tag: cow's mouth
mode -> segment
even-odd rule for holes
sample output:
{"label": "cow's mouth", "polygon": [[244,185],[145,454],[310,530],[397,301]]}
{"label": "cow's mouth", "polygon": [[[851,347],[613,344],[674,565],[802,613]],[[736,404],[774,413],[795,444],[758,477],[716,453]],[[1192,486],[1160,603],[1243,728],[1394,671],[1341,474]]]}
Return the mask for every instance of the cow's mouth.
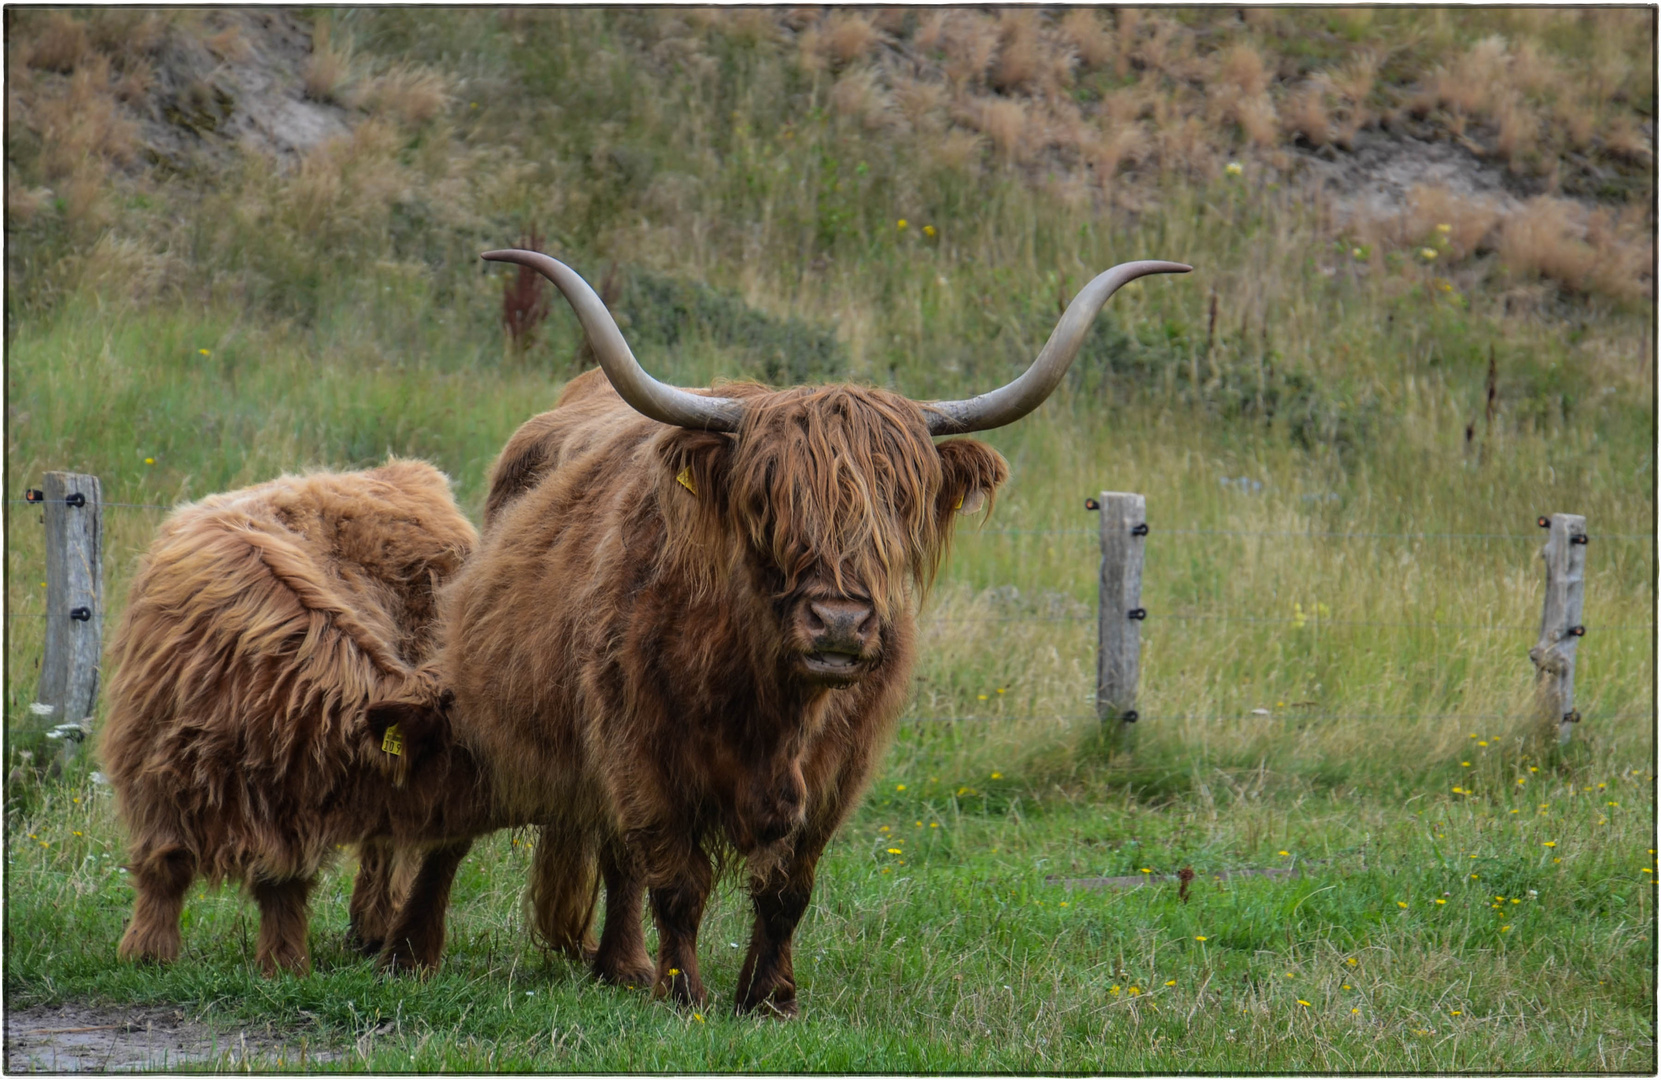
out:
{"label": "cow's mouth", "polygon": [[856,681],[864,671],[866,664],[858,655],[831,651],[816,651],[801,655],[800,665],[808,675],[818,681],[834,683],[850,683]]}

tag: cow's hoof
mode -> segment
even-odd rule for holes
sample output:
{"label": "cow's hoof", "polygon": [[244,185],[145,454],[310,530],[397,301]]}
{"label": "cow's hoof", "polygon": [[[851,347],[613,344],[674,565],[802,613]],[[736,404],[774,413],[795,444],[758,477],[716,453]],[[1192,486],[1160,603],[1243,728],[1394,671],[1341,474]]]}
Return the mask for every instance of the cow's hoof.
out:
{"label": "cow's hoof", "polygon": [[738,1015],[752,1015],[783,1020],[795,1019],[800,1012],[795,998],[780,1000],[768,998],[757,1003],[739,1003],[735,1010]]}
{"label": "cow's hoof", "polygon": [[621,961],[609,963],[597,960],[593,964],[591,969],[595,978],[601,983],[632,988],[650,987],[655,979],[655,969],[649,960],[642,958],[634,962],[625,962]]}
{"label": "cow's hoof", "polygon": [[347,948],[365,957],[378,957],[383,950],[385,944],[384,940],[363,937],[354,929],[349,929],[346,936],[345,943]]}
{"label": "cow's hoof", "polygon": [[377,965],[382,972],[388,975],[414,974],[419,977],[432,973],[439,966],[436,958],[424,957],[408,947],[390,947],[381,953]]}

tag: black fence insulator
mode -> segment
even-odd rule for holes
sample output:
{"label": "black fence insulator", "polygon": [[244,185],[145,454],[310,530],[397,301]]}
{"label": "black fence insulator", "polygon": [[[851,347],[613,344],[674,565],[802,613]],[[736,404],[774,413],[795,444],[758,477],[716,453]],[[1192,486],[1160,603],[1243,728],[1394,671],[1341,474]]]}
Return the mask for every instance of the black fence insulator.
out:
{"label": "black fence insulator", "polygon": [[1585,534],[1576,534],[1571,537],[1571,543],[1577,545],[1585,545],[1589,543],[1589,536]]}
{"label": "black fence insulator", "polygon": [[1131,535],[1136,536],[1147,536],[1149,533],[1149,528],[1146,523],[1142,523],[1133,527],[1130,531]]}
{"label": "black fence insulator", "polygon": [[1586,633],[1586,628],[1582,625],[1576,625],[1569,628],[1566,632],[1567,636],[1578,637],[1583,637]]}
{"label": "black fence insulator", "polygon": [[1537,525],[1542,528],[1550,528],[1550,519],[1544,515],[1537,518]]}
{"label": "black fence insulator", "polygon": [[1127,617],[1133,620],[1144,620],[1147,616],[1147,611],[1143,608],[1139,607],[1128,610]]}
{"label": "black fence insulator", "polygon": [[1564,714],[1562,721],[1565,723],[1579,723],[1582,718],[1578,710],[1572,710]]}
{"label": "black fence insulator", "polygon": [[1087,511],[1100,511],[1100,502],[1093,497],[1087,497],[1084,501],[1084,506]]}
{"label": "black fence insulator", "polygon": [[1123,723],[1135,723],[1139,718],[1139,713],[1133,709],[1127,710],[1120,716]]}
{"label": "black fence insulator", "polygon": [[29,503],[40,503],[44,501],[44,492],[38,489],[28,489],[25,493],[25,501]]}
{"label": "black fence insulator", "polygon": [[83,493],[77,492],[66,494],[64,501],[66,505],[76,507],[84,507],[86,504],[86,499]]}
{"label": "black fence insulator", "polygon": [[90,608],[82,606],[73,608],[69,611],[69,616],[72,620],[85,622],[90,620],[92,614]]}

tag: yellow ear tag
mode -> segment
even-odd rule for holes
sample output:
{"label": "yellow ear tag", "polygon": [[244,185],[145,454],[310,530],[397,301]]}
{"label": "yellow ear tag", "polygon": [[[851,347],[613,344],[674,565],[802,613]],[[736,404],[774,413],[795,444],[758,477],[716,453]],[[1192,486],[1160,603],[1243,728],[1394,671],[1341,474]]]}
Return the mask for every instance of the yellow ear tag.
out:
{"label": "yellow ear tag", "polygon": [[962,510],[964,503],[964,496],[961,493],[954,507],[954,510]]}
{"label": "yellow ear tag", "polygon": [[692,478],[689,466],[683,468],[677,476],[676,480],[691,493],[696,497],[698,493]]}
{"label": "yellow ear tag", "polygon": [[398,724],[394,723],[388,726],[385,731],[381,748],[383,752],[393,755],[401,755],[403,751],[403,742],[401,732]]}

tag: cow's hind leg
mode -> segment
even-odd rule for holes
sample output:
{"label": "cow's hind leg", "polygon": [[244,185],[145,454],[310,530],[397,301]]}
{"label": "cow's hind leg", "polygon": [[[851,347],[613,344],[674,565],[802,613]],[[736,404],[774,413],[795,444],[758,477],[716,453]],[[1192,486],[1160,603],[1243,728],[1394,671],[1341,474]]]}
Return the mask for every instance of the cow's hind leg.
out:
{"label": "cow's hind leg", "polygon": [[816,865],[823,846],[817,844],[804,847],[785,865],[752,885],[751,893],[755,916],[750,947],[738,980],[735,1007],[739,1013],[762,1010],[787,1018],[797,1015],[796,986],[793,973],[792,945],[794,932],[810,900]]}
{"label": "cow's hind leg", "polygon": [[605,923],[592,968],[595,976],[603,982],[630,987],[647,987],[654,983],[654,968],[646,949],[641,904],[645,886],[636,862],[619,842],[613,841],[604,847],[600,861],[606,892]]}
{"label": "cow's hind leg", "polygon": [[308,896],[314,880],[309,878],[291,878],[273,881],[256,876],[249,888],[260,910],[260,923],[256,946],[256,960],[265,976],[274,977],[284,971],[302,975],[311,969],[307,941],[308,919]]}
{"label": "cow's hind leg", "polygon": [[713,871],[707,856],[695,849],[686,855],[666,885],[652,887],[650,894],[652,909],[659,933],[659,953],[653,991],[654,998],[668,997],[680,1005],[702,1007],[708,999],[699,974],[696,942],[704,907],[713,879]]}
{"label": "cow's hind leg", "polygon": [[165,963],[175,960],[181,947],[180,920],[187,889],[196,875],[196,860],[186,849],[178,846],[166,846],[135,854],[129,868],[136,893],[133,916],[118,947],[118,955],[124,959]]}
{"label": "cow's hind leg", "polygon": [[386,940],[397,912],[397,904],[393,886],[395,850],[390,841],[370,840],[360,846],[360,864],[349,906],[348,945],[364,955],[374,956],[379,954]]}
{"label": "cow's hind leg", "polygon": [[389,971],[410,970],[432,971],[440,965],[445,937],[445,921],[451,887],[459,865],[472,846],[472,839],[467,839],[433,849],[427,853],[398,912],[379,962],[382,968]]}

